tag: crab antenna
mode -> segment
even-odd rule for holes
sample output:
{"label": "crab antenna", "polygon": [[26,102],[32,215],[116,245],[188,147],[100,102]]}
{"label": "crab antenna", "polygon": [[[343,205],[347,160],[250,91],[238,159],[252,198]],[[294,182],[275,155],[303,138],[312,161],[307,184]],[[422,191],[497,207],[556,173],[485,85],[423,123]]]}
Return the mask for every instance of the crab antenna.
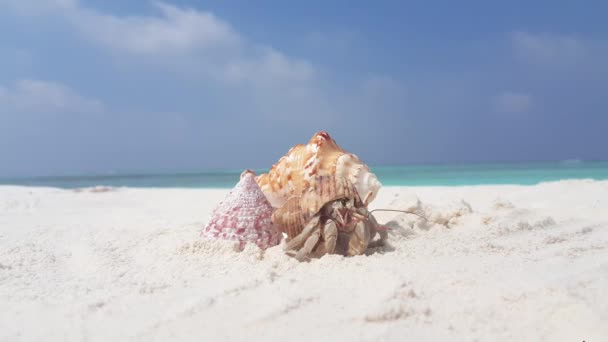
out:
{"label": "crab antenna", "polygon": [[390,209],[375,209],[368,212],[371,213],[375,211],[382,211],[395,212],[399,212],[403,213],[410,214],[417,216],[425,220],[427,220],[427,218],[426,217],[422,215],[417,213],[404,210]]}

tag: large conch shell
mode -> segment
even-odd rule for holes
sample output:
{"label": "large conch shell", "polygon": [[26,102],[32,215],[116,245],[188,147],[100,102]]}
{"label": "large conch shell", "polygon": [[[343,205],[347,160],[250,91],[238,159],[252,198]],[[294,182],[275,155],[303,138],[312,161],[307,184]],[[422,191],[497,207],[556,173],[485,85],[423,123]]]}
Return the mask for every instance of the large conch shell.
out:
{"label": "large conch shell", "polygon": [[278,228],[282,232],[286,233],[289,239],[293,238],[301,233],[304,227],[321,209],[326,204],[333,201],[344,198],[360,200],[353,185],[343,177],[335,178],[331,176],[318,176],[314,178],[313,185],[304,190],[303,195],[291,197],[281,208],[276,210],[272,216],[272,221]]}
{"label": "large conch shell", "polygon": [[273,209],[255,180],[255,172],[246,169],[241,175],[241,179],[212,213],[209,221],[202,232],[203,236],[213,239],[223,239],[239,241],[242,249],[247,242],[253,242],[262,249],[278,245],[281,239],[281,234],[271,220]]}
{"label": "large conch shell", "polygon": [[301,195],[310,185],[316,176],[331,176],[337,178],[344,178],[354,185],[360,198],[367,203],[371,202],[376,196],[381,186],[377,178],[369,169],[356,155],[345,152],[326,132],[317,132],[310,140],[307,145],[296,145],[272,167],[268,173],[260,175],[257,180],[260,187],[273,207],[280,208],[292,197]]}

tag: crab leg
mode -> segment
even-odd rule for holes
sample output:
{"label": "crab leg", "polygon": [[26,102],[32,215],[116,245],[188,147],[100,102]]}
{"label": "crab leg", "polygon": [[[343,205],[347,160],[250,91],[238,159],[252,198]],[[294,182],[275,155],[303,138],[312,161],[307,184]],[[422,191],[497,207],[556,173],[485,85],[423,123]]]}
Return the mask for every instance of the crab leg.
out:
{"label": "crab leg", "polygon": [[303,248],[298,251],[295,256],[296,259],[300,261],[304,261],[308,259],[310,254],[318,242],[318,241],[320,237],[320,230],[315,230],[311,235],[306,241],[304,244]]}
{"label": "crab leg", "polygon": [[338,234],[338,230],[337,226],[335,222],[331,221],[326,224],[324,228],[325,250],[326,254],[332,254],[334,253],[337,241]]}
{"label": "crab leg", "polygon": [[369,243],[369,247],[378,247],[383,246],[386,242],[388,238],[388,227],[379,224],[371,213],[368,217],[368,223],[370,226],[369,231],[370,229],[370,240],[374,238],[375,234],[378,233],[380,237],[380,239]]}
{"label": "crab leg", "polygon": [[294,237],[289,241],[285,244],[284,251],[293,250],[305,243],[305,242],[312,233],[317,226],[319,222],[319,217],[314,217],[304,228],[301,233]]}
{"label": "crab leg", "polygon": [[371,239],[369,230],[366,221],[361,221],[356,224],[355,229],[349,241],[347,253],[348,256],[360,255],[365,252]]}
{"label": "crab leg", "polygon": [[327,254],[335,254],[340,253],[336,249],[338,244],[338,240],[339,232],[337,223],[329,220],[323,228],[321,232],[323,243],[318,243],[314,249],[310,256],[315,258],[319,258]]}

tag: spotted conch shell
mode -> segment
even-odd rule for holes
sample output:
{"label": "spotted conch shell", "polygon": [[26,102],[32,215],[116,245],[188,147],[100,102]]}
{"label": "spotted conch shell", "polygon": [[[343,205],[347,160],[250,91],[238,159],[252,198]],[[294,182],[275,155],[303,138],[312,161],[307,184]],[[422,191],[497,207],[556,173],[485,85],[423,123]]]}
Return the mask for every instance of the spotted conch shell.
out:
{"label": "spotted conch shell", "polygon": [[307,187],[301,196],[295,196],[288,199],[282,207],[277,209],[272,216],[272,221],[278,228],[282,232],[286,233],[288,238],[292,238],[300,234],[305,226],[321,209],[326,203],[343,198],[352,198],[359,202],[359,198],[353,185],[343,177],[336,178],[329,176],[316,176],[313,181],[314,186]]}
{"label": "spotted conch shell", "polygon": [[278,245],[281,238],[281,234],[271,220],[273,209],[255,180],[255,172],[246,169],[241,175],[240,180],[219,205],[213,211],[209,221],[201,233],[204,237],[215,239],[223,239],[239,241],[242,248],[246,242],[252,242],[262,249]]}
{"label": "spotted conch shell", "polygon": [[291,197],[301,195],[304,190],[308,188],[316,176],[330,176],[347,179],[354,185],[361,199],[370,202],[375,198],[381,186],[377,178],[369,169],[356,155],[345,152],[326,132],[317,132],[310,140],[307,145],[296,145],[272,167],[268,173],[260,175],[256,181],[274,208],[281,208]]}

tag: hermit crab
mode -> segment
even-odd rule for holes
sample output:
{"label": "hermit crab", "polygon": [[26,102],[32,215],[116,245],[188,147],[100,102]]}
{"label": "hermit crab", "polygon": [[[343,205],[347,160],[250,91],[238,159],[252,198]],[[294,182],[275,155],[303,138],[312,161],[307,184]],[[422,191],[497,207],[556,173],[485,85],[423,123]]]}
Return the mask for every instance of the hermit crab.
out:
{"label": "hermit crab", "polygon": [[[290,198],[285,205],[274,212],[272,220],[279,230],[287,234],[288,240],[284,247],[286,253],[301,261],[307,260],[311,257],[320,257],[325,254],[341,254],[347,256],[364,254],[368,247],[384,244],[387,238],[387,233],[385,227],[379,225],[373,216],[367,209],[367,203],[361,200],[354,186],[344,178],[337,178],[329,176],[314,177],[312,184],[304,192],[302,196]],[[378,232],[380,239],[372,242]]]}
{"label": "hermit crab", "polygon": [[368,204],[375,198],[381,186],[377,178],[357,156],[346,152],[325,132],[317,132],[306,145],[296,145],[271,168],[269,172],[258,177],[257,182],[273,207],[277,208],[272,217],[273,222],[288,238],[285,248],[286,252],[302,261],[310,257],[319,257],[328,253],[337,253],[345,255],[356,255],[363,254],[376,234],[380,234],[380,240],[373,244],[380,244],[386,242],[387,234],[367,209]]}

